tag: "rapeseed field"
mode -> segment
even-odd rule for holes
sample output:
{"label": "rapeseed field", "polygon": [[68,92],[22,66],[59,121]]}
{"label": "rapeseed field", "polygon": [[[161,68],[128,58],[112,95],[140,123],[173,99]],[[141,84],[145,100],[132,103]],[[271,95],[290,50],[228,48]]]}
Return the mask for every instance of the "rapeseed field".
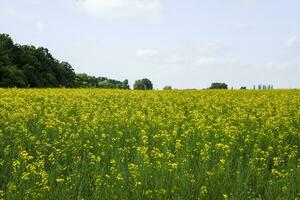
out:
{"label": "rapeseed field", "polygon": [[131,91],[84,89],[0,89],[0,199],[125,199],[176,199],[180,200],[191,199],[277,199],[300,200],[300,90],[244,91]]}

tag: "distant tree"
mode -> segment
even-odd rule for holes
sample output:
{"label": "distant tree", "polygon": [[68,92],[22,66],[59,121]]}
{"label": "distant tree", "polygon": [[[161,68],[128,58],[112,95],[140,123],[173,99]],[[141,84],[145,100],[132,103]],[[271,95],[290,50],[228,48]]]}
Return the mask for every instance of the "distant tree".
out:
{"label": "distant tree", "polygon": [[27,87],[27,83],[26,78],[23,72],[15,66],[1,66],[0,69],[0,87],[18,87],[22,88]]}
{"label": "distant tree", "polygon": [[172,90],[172,87],[170,86],[166,86],[162,89],[165,90]]}
{"label": "distant tree", "polygon": [[75,79],[76,75],[73,68],[72,67],[68,62],[61,62],[60,64],[56,66],[55,70],[54,70],[58,81],[62,86],[67,87],[75,87]]}
{"label": "distant tree", "polygon": [[76,74],[75,81],[75,87],[83,88],[87,88],[90,87],[90,78],[87,74],[83,73],[79,73],[81,74]]}
{"label": "distant tree", "polygon": [[217,83],[212,83],[210,87],[207,89],[228,89],[228,85],[224,83],[219,83],[215,82]]}
{"label": "distant tree", "polygon": [[[29,45],[21,45],[15,44],[9,35],[5,34],[0,34],[0,87],[31,87],[35,88],[56,87],[64,87],[101,88],[130,89],[130,87],[127,80],[121,81],[100,77],[90,76],[86,74],[75,74],[74,70],[70,64],[66,62],[60,62],[52,56],[47,48],[41,47],[36,48],[35,46]],[[143,89],[152,89],[152,84],[147,78],[142,80]]]}
{"label": "distant tree", "polygon": [[100,88],[104,88],[109,89],[110,88],[114,88],[114,85],[107,80],[102,81],[98,82],[98,83],[97,87]]}
{"label": "distant tree", "polygon": [[38,88],[42,86],[40,81],[39,76],[35,68],[35,67],[32,66],[28,64],[27,64],[23,66],[23,72],[26,77],[28,85],[28,87]]}
{"label": "distant tree", "polygon": [[244,90],[248,89],[246,88],[248,87],[243,86],[239,89]]}
{"label": "distant tree", "polygon": [[134,89],[137,90],[151,90],[153,89],[153,85],[151,81],[149,79],[145,78],[144,79],[138,80],[135,81],[134,85]]}
{"label": "distant tree", "polygon": [[127,79],[125,79],[122,84],[122,89],[130,89],[129,82]]}
{"label": "distant tree", "polygon": [[14,44],[12,40],[8,35],[4,34],[0,34],[0,69],[1,67],[0,86],[3,87],[70,87],[74,87],[75,73],[71,65],[65,62],[60,63],[59,61],[53,58],[48,49],[41,47],[37,48],[33,46],[23,45]]}
{"label": "distant tree", "polygon": [[81,88],[96,88],[115,89],[130,89],[130,87],[127,79],[123,81],[123,82],[103,77],[98,77],[90,76],[84,73],[82,74],[76,74],[75,81],[75,86]]}
{"label": "distant tree", "polygon": [[13,41],[10,37],[9,35],[5,34],[0,34],[0,66],[7,66],[12,64],[12,53],[14,49],[14,46]]}

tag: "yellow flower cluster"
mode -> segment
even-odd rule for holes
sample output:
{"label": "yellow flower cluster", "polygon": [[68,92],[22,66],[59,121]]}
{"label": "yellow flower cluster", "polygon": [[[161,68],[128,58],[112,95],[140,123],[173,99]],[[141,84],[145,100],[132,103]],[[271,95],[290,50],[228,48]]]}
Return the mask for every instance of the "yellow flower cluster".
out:
{"label": "yellow flower cluster", "polygon": [[0,199],[213,199],[300,199],[300,90],[248,91],[131,91],[83,89],[0,89]]}

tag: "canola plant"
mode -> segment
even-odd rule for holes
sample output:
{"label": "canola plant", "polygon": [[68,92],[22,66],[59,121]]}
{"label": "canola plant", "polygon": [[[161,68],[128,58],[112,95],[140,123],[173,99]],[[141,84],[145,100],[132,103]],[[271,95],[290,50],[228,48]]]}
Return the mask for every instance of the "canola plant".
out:
{"label": "canola plant", "polygon": [[300,90],[242,91],[134,91],[83,89],[0,89],[0,199],[132,199],[253,199],[300,199]]}

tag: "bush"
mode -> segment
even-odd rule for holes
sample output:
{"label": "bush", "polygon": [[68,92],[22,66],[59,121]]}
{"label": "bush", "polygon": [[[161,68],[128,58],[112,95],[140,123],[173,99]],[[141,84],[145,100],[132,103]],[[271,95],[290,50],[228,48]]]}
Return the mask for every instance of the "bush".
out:
{"label": "bush", "polygon": [[151,90],[153,89],[153,85],[152,83],[149,79],[145,78],[140,80],[135,81],[134,85],[134,89],[137,90]]}
{"label": "bush", "polygon": [[228,85],[224,83],[212,83],[210,87],[210,88],[207,89],[228,89]]}
{"label": "bush", "polygon": [[166,86],[162,89],[165,90],[172,90],[172,87],[170,86]]}

